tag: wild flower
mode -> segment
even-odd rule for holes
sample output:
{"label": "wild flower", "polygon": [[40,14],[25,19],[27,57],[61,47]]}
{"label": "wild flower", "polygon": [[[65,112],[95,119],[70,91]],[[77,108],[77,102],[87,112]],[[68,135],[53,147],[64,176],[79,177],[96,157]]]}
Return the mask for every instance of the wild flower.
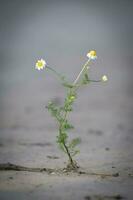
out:
{"label": "wild flower", "polygon": [[45,60],[41,59],[37,61],[35,67],[37,70],[40,70],[46,67],[46,64]]}
{"label": "wild flower", "polygon": [[87,57],[91,60],[95,60],[97,57],[96,51],[94,50],[92,50],[87,53]]}
{"label": "wild flower", "polygon": [[63,105],[60,106],[55,104],[54,102],[50,101],[46,107],[55,119],[57,123],[58,127],[58,129],[57,142],[60,148],[68,157],[69,161],[68,165],[69,169],[77,169],[77,164],[74,160],[73,157],[79,153],[79,149],[78,151],[77,146],[80,142],[82,140],[79,138],[75,138],[69,141],[68,132],[74,128],[74,127],[69,120],[69,113],[73,111],[73,105],[77,97],[77,90],[82,87],[82,86],[87,85],[93,82],[104,82],[108,80],[107,76],[105,75],[104,74],[100,80],[94,80],[90,79],[89,74],[89,64],[91,60],[95,60],[97,58],[96,51],[92,50],[87,53],[87,55],[88,59],[81,69],[81,70],[75,79],[72,83],[67,80],[65,76],[59,73],[52,68],[47,65],[46,67],[46,61],[42,59],[37,61],[36,66],[35,68],[39,70],[45,68],[45,67],[52,72],[58,77],[66,91],[66,97],[65,97]]}

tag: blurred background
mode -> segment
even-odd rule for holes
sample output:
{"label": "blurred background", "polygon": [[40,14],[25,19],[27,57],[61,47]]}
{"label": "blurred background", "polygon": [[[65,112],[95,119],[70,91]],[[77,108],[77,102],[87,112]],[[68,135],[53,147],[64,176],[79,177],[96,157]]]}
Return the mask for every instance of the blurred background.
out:
{"label": "blurred background", "polygon": [[[129,148],[129,144],[124,142],[130,141],[132,147],[132,133],[133,129],[132,122],[133,114],[132,110],[133,106],[133,80],[132,76],[133,72],[133,45],[132,41],[133,31],[132,23],[133,15],[133,0],[89,0],[75,1],[34,0],[11,0],[1,0],[0,3],[0,143],[1,153],[0,162],[11,161],[20,163],[20,160],[26,161],[26,156],[21,156],[25,151],[25,144],[37,145],[41,148],[45,142],[50,152],[54,152],[56,148],[51,146],[55,141],[57,125],[45,108],[49,100],[52,100],[59,104],[63,103],[63,99],[65,94],[64,89],[52,74],[44,70],[40,71],[35,70],[35,66],[36,60],[41,58],[45,59],[49,66],[66,75],[72,81],[75,79],[82,66],[87,60],[86,55],[89,50],[96,49],[98,59],[90,64],[90,78],[99,79],[105,73],[110,80],[106,83],[95,83],[80,90],[78,98],[74,106],[74,112],[70,117],[76,128],[75,131],[77,135],[81,136],[81,132],[84,143],[88,134],[93,133],[99,135],[103,133],[113,141],[118,139],[116,146],[122,148]],[[38,154],[38,162],[44,162],[39,157],[41,153],[36,150],[33,154],[33,150],[28,150],[27,159],[34,160]],[[92,144],[96,146],[98,141],[95,137]]]}

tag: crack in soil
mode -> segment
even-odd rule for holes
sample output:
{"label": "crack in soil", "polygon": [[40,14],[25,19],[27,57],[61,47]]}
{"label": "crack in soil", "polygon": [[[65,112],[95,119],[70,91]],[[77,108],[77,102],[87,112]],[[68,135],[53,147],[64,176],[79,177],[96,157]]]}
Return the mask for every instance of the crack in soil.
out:
{"label": "crack in soil", "polygon": [[119,175],[119,173],[114,173],[110,174],[100,173],[95,173],[91,172],[81,171],[80,168],[73,169],[67,168],[62,168],[56,169],[58,168],[53,169],[49,168],[36,168],[28,167],[17,165],[10,163],[4,163],[0,164],[0,171],[19,171],[36,172],[40,172],[40,173],[44,172],[48,174],[57,175],[69,175],[73,173],[74,174],[81,175],[85,175],[92,176],[92,175],[96,176],[100,176],[101,178],[110,177],[118,177]]}

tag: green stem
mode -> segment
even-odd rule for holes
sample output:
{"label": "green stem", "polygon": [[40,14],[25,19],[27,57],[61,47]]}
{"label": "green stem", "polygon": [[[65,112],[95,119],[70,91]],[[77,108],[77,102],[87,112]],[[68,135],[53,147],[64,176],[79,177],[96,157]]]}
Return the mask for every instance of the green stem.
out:
{"label": "green stem", "polygon": [[[62,143],[65,149],[69,159],[70,163],[73,169],[74,168],[76,167],[73,160],[69,150],[64,140]],[[61,124],[60,125],[59,131],[60,129],[59,133],[60,132],[61,135],[62,133],[62,127],[64,123],[66,120],[68,113],[67,109],[68,105],[67,104],[66,111],[64,111],[64,118]],[[70,94],[71,92],[71,88],[69,92]]]}
{"label": "green stem", "polygon": [[90,60],[89,58],[88,60],[84,65],[77,77],[73,83],[75,86],[76,84],[83,72],[86,68]]}
{"label": "green stem", "polygon": [[101,80],[88,80],[91,82],[101,82]]}
{"label": "green stem", "polygon": [[54,73],[59,79],[64,80],[65,78],[65,76],[59,73],[55,70],[52,68],[48,66],[46,66],[46,70],[47,69],[53,72],[54,72]]}
{"label": "green stem", "polygon": [[[65,141],[62,141],[62,143],[64,147],[66,153],[67,153],[70,163],[73,168],[75,168],[75,165],[70,153],[68,148],[66,144],[65,145]],[[62,134],[61,127],[60,129],[60,134]]]}
{"label": "green stem", "polygon": [[74,169],[75,167],[75,165],[70,153],[68,148],[65,143],[65,141],[63,144],[65,149],[66,149],[67,154],[69,158],[70,163]]}
{"label": "green stem", "polygon": [[[65,149],[67,154],[69,158],[70,163],[73,168],[75,168],[74,162],[72,158],[68,148],[66,144],[65,145],[65,141],[62,142],[62,143],[64,147],[64,149]],[[60,80],[64,81],[65,79],[65,77],[61,74],[56,71],[52,68],[48,66],[46,68],[54,73]],[[60,124],[59,131],[60,134],[62,134],[62,127],[64,123],[66,120],[68,113],[68,111],[64,111],[63,116],[64,114],[64,119],[63,120]],[[71,88],[70,91],[71,93]],[[59,122],[58,118],[57,119]]]}
{"label": "green stem", "polygon": [[[82,74],[87,68],[88,64],[90,60],[88,60],[84,65],[77,77],[73,83],[73,87],[74,85],[73,89],[76,91],[78,88],[76,83],[77,83],[79,79]],[[62,143],[64,147],[64,148],[66,151],[67,155],[68,155],[71,166],[74,168],[76,167],[73,160],[68,148],[64,140]],[[64,111],[63,115],[64,113],[64,118],[60,126],[60,134],[62,134],[62,127],[64,123],[66,120],[68,113],[67,109],[68,105],[66,107],[66,111]],[[92,82],[98,82],[100,81],[90,80]],[[69,92],[70,94],[72,91],[72,89],[70,89]]]}

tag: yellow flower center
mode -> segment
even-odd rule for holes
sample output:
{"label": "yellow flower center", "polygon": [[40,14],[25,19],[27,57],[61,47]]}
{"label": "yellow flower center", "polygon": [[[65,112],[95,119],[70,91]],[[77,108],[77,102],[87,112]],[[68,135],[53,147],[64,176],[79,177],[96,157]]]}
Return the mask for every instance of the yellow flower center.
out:
{"label": "yellow flower center", "polygon": [[37,63],[39,67],[42,67],[43,66],[43,62],[42,61],[38,61]]}
{"label": "yellow flower center", "polygon": [[88,53],[92,56],[96,56],[96,51],[93,50]]}

